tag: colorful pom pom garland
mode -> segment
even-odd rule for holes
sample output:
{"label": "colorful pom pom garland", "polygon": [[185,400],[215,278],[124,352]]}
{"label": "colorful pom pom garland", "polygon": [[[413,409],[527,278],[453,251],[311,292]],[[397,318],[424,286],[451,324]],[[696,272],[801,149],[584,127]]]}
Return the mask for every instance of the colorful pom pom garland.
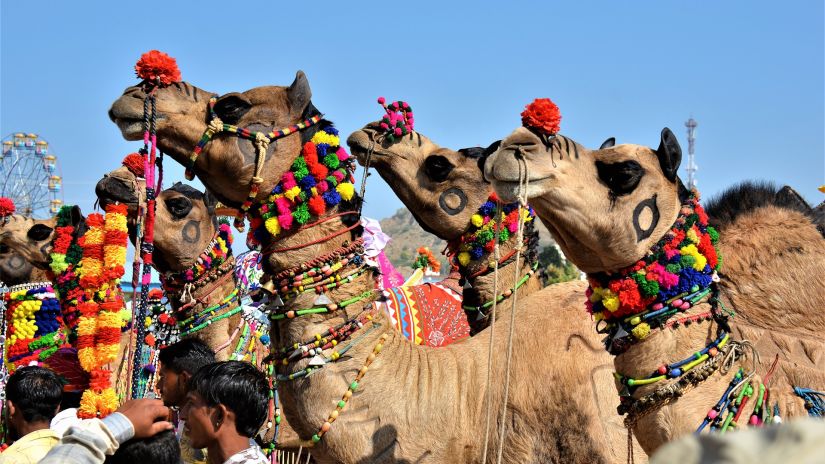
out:
{"label": "colorful pom pom garland", "polygon": [[343,201],[350,202],[355,196],[354,180],[352,173],[354,169],[353,160],[340,143],[338,131],[331,125],[327,125],[314,134],[312,139],[303,146],[301,154],[294,160],[289,170],[283,174],[280,182],[275,186],[266,200],[255,205],[250,211],[250,229],[247,235],[247,245],[251,248],[259,248],[265,236],[276,237],[286,231],[294,230],[308,223],[311,218],[324,215],[328,209],[336,206]]}
{"label": "colorful pom pom garland", "polygon": [[[495,236],[498,231],[498,243],[505,243],[517,232],[520,219],[524,220],[525,224],[532,222],[535,217],[535,213],[531,206],[520,210],[517,202],[502,205],[499,210],[499,199],[495,193],[491,193],[488,199],[471,218],[470,230],[462,236],[458,248],[457,260],[460,267],[466,267],[473,261],[479,260],[487,252],[492,252],[495,246]],[[500,219],[496,219],[497,211],[500,211]],[[518,215],[521,210],[521,219]]]}
{"label": "colorful pom pom garland", "polygon": [[4,347],[4,360],[9,373],[33,363],[38,365],[42,364],[61,347],[68,347],[66,334],[62,327],[59,302],[50,282],[25,284],[12,287],[3,296],[6,307],[5,320],[7,324]]}
{"label": "colorful pom pom garland", "polygon": [[387,105],[385,97],[380,97],[376,100],[384,109],[386,113],[382,118],[379,124],[389,142],[394,143],[396,139],[408,134],[414,130],[414,118],[413,111],[409,104],[403,101],[396,101]]}
{"label": "colorful pom pom garland", "polygon": [[[673,226],[658,243],[651,248],[647,255],[634,264],[614,274],[593,274],[589,276],[589,282],[587,308],[597,321],[603,320],[614,323],[630,316],[642,316],[649,312],[659,311],[672,304],[681,296],[695,296],[711,285],[721,264],[721,260],[716,245],[719,236],[717,231],[708,224],[708,218],[698,201],[698,194],[694,191],[683,205]],[[677,302],[680,310],[684,304],[683,299]]]}
{"label": "colorful pom pom garland", "polygon": [[231,246],[234,240],[229,224],[224,221],[221,221],[215,233],[215,236],[205,250],[199,255],[194,264],[187,269],[181,271],[164,273],[161,277],[162,283],[167,292],[176,292],[180,291],[181,285],[194,282],[198,280],[212,270],[217,268],[232,258],[232,250]]}

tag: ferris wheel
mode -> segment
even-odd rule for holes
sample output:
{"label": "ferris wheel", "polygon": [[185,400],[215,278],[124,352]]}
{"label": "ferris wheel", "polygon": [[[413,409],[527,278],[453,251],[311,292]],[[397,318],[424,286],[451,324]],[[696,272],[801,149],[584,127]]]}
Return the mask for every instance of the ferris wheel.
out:
{"label": "ferris wheel", "polygon": [[55,215],[63,204],[62,179],[57,157],[49,151],[49,143],[32,133],[14,133],[3,138],[0,159],[0,196],[8,197],[14,201],[17,213],[36,218],[45,218]]}

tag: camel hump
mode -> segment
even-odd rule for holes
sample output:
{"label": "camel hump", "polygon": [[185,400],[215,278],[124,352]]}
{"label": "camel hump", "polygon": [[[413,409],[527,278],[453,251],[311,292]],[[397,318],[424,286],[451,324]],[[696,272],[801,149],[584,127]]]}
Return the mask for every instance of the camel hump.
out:
{"label": "camel hump", "polygon": [[710,219],[710,223],[721,230],[734,222],[737,218],[754,210],[766,206],[773,206],[799,212],[810,218],[812,222],[816,223],[816,213],[800,194],[788,185],[778,189],[774,183],[767,181],[746,181],[733,186],[706,202],[705,209]]}

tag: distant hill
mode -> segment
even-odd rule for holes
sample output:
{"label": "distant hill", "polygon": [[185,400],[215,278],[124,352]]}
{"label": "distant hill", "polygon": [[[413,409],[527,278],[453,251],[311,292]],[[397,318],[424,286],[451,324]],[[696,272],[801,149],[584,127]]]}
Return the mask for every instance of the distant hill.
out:
{"label": "distant hill", "polygon": [[[412,273],[411,265],[417,254],[416,249],[422,246],[428,246],[442,264],[442,275],[449,269],[446,258],[440,253],[446,246],[446,242],[425,231],[418,225],[413,216],[406,208],[400,208],[393,216],[380,220],[382,230],[392,238],[385,249],[385,253],[394,266],[406,277]],[[540,236],[540,247],[544,247],[554,243],[548,231],[539,221],[537,224]]]}

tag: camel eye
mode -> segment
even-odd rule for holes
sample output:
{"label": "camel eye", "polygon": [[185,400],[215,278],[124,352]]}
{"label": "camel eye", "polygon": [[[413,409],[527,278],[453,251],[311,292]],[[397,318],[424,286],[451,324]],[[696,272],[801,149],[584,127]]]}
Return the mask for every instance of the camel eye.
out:
{"label": "camel eye", "polygon": [[451,172],[454,168],[454,165],[448,161],[445,157],[438,155],[434,155],[427,158],[424,163],[424,170],[426,175],[434,182],[442,182],[446,180]]}
{"label": "camel eye", "polygon": [[633,191],[638,185],[645,172],[638,162],[632,160],[628,161],[613,163],[605,163],[597,160],[596,165],[599,178],[608,186],[614,195],[619,196],[627,194]]}
{"label": "camel eye", "polygon": [[192,204],[190,200],[185,197],[181,196],[167,199],[163,202],[172,216],[178,219],[184,218],[188,215],[192,208]]}
{"label": "camel eye", "polygon": [[53,230],[51,227],[41,224],[35,224],[27,233],[28,238],[32,240],[37,242],[42,241],[49,239],[51,235]]}

